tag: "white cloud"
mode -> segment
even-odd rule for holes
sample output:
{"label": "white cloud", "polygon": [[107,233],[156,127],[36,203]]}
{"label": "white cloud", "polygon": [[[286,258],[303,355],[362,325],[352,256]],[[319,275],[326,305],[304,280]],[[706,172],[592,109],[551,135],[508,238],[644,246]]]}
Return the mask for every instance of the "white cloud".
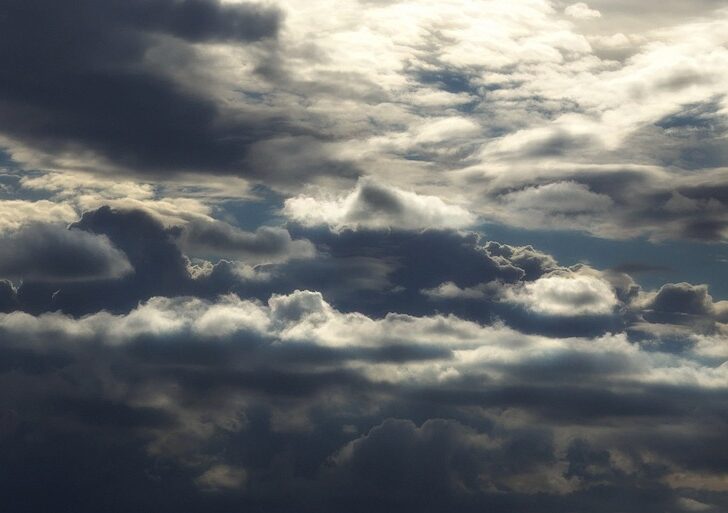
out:
{"label": "white cloud", "polygon": [[613,313],[618,301],[610,284],[592,275],[575,273],[566,274],[562,273],[554,273],[528,283],[507,290],[505,297],[507,301],[522,305],[532,311],[543,315],[567,317],[589,315],[608,315]]}
{"label": "white cloud", "polygon": [[[513,216],[515,224],[588,230],[600,236],[684,236],[684,225],[695,213],[656,216],[638,225],[645,203],[664,193],[676,192],[679,186],[703,183],[708,170],[687,174],[659,151],[659,145],[639,132],[690,104],[718,100],[718,120],[726,116],[725,100],[719,100],[728,83],[727,10],[714,10],[714,2],[692,3],[690,9],[674,1],[662,10],[656,1],[640,5],[657,18],[639,20],[639,30],[625,21],[637,17],[631,4],[603,1],[569,4],[564,11],[569,17],[600,19],[595,23],[575,23],[547,0],[528,0],[359,2],[354,0],[279,1],[286,20],[274,51],[269,48],[218,44],[195,47],[196,63],[189,68],[170,67],[162,42],[146,58],[168,76],[212,100],[231,117],[284,118],[321,137],[276,133],[252,145],[246,163],[255,170],[255,179],[291,197],[290,208],[304,222],[350,226],[466,226],[470,216],[461,212],[443,225],[442,218],[403,221],[381,211],[369,219],[347,219],[343,200],[335,196],[359,174],[402,191],[436,198],[476,215],[509,223],[511,219],[494,200],[505,182],[510,191],[576,181],[583,169],[607,171],[619,179],[642,167],[646,178],[625,197],[593,198],[597,207],[611,198],[622,210],[596,209],[575,223],[545,208]],[[72,191],[74,208],[94,208],[101,200],[144,203],[201,198],[202,207],[226,198],[250,195],[250,184],[243,178],[175,174],[166,183],[114,183],[107,174],[95,186],[75,172],[66,185],[59,176],[24,180],[24,186],[38,190]],[[59,167],[97,168],[82,155],[64,155]],[[267,60],[267,74],[253,72],[257,63]],[[701,155],[701,147],[689,149],[677,155]],[[28,152],[10,151],[20,162]]]}
{"label": "white cloud", "polygon": [[[76,319],[56,312],[34,316],[20,311],[0,315],[0,331],[10,337],[21,337],[26,347],[44,350],[64,344],[81,349],[88,343],[125,344],[141,337],[159,337],[165,344],[179,336],[192,336],[201,341],[217,339],[245,340],[252,335],[275,345],[304,343],[333,348],[386,348],[394,344],[400,347],[434,346],[447,351],[442,357],[419,362],[361,362],[337,363],[365,372],[372,380],[441,383],[445,376],[461,376],[475,369],[488,372],[492,379],[509,381],[508,367],[573,356],[605,362],[605,373],[618,362],[617,380],[624,378],[648,383],[688,383],[707,387],[728,386],[728,367],[705,366],[704,355],[711,353],[703,346],[694,354],[672,355],[642,350],[623,334],[590,338],[555,338],[525,334],[501,324],[486,326],[450,315],[413,316],[393,313],[377,319],[358,313],[340,312],[327,303],[318,292],[297,291],[290,295],[273,295],[266,305],[229,295],[212,302],[193,298],[153,298],[125,315],[112,315],[104,311]],[[511,299],[548,315],[567,316],[610,313],[616,302],[607,285],[587,275],[545,277],[532,283],[531,287],[513,292]]]}
{"label": "white cloud", "polygon": [[473,224],[476,218],[462,207],[446,203],[438,197],[418,194],[382,185],[371,180],[359,180],[354,190],[346,196],[333,199],[324,199],[307,196],[299,196],[286,200],[283,211],[288,218],[308,226],[319,225],[327,225],[335,229],[354,228],[402,228],[407,229],[430,228],[460,228]]}
{"label": "white cloud", "polygon": [[578,19],[590,19],[601,18],[602,15],[600,11],[591,8],[585,3],[581,2],[577,2],[566,7],[564,11],[567,16]]}
{"label": "white cloud", "polygon": [[34,223],[54,223],[67,224],[77,220],[79,215],[71,205],[64,203],[58,203],[47,200],[32,201],[18,200],[0,200],[0,233],[18,230],[23,226]]}

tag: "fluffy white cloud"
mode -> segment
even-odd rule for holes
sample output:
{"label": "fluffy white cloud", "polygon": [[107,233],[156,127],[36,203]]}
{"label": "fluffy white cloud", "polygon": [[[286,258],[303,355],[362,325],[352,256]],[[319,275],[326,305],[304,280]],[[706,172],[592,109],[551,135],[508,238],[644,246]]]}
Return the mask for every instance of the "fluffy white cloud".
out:
{"label": "fluffy white cloud", "polygon": [[610,315],[618,304],[617,298],[610,284],[600,278],[587,274],[557,272],[540,278],[533,282],[526,283],[521,286],[509,289],[506,295],[507,300],[524,306],[530,310],[543,315],[559,316]]}
{"label": "fluffy white cloud", "polygon": [[283,211],[288,218],[306,225],[328,225],[334,229],[353,228],[400,228],[407,229],[430,228],[459,228],[474,224],[476,217],[460,206],[447,204],[438,197],[418,194],[382,185],[371,180],[361,180],[352,192],[345,196],[334,199],[315,198],[311,196],[299,196],[286,200]]}

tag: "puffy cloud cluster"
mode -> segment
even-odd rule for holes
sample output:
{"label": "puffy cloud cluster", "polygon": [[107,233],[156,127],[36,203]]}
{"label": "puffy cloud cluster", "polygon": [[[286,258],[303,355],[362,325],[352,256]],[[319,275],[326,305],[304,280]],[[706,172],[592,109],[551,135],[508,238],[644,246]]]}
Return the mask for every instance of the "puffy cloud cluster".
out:
{"label": "puffy cloud cluster", "polygon": [[[102,462],[89,447],[103,448],[103,459],[112,454],[117,466],[110,472],[124,483],[137,482],[126,505],[149,505],[162,490],[179,489],[185,499],[209,505],[228,504],[286,507],[280,492],[317,510],[380,503],[388,510],[398,504],[408,508],[458,506],[469,512],[489,503],[502,512],[520,504],[535,512],[545,503],[555,510],[568,504],[600,504],[604,487],[619,495],[634,494],[633,512],[645,507],[644,486],[667,511],[678,511],[686,498],[708,504],[723,504],[724,494],[714,489],[725,454],[709,447],[720,439],[721,392],[728,384],[725,366],[707,362],[699,352],[669,353],[631,343],[624,334],[589,338],[555,338],[524,334],[502,325],[487,326],[446,315],[415,317],[393,313],[381,319],[336,310],[316,292],[298,291],[272,296],[265,304],[228,295],[209,302],[191,297],[154,298],[121,316],[102,312],[77,319],[54,312],[35,316],[20,312],[0,314],[3,390],[18,392],[2,395],[9,420],[2,436],[16,448],[5,456],[16,470],[6,483],[23,487],[19,479],[33,468],[51,487],[30,502],[37,506],[61,498],[55,486],[67,486],[80,476],[74,468],[58,473],[60,447],[77,448],[83,465]],[[167,461],[147,479],[134,475],[153,461]],[[106,504],[102,494],[83,501],[90,508]],[[219,443],[238,449],[220,453]],[[702,411],[688,415],[698,400]],[[48,439],[65,440],[62,446],[49,444]],[[129,447],[122,456],[116,443]],[[676,429],[655,429],[675,423]],[[296,440],[294,449],[282,441]],[[707,449],[696,454],[696,443]],[[31,462],[20,458],[35,453]]]}
{"label": "puffy cloud cluster", "polygon": [[[110,507],[179,509],[168,497],[204,508],[254,507],[286,511],[294,500],[306,511],[383,508],[480,510],[486,504],[496,511],[559,511],[572,505],[603,505],[603,493],[633,497],[633,511],[643,511],[648,502],[677,513],[695,502],[719,509],[727,499],[719,486],[725,455],[715,451],[723,431],[721,394],[727,386],[724,306],[702,286],[670,283],[655,291],[642,291],[626,274],[583,266],[561,267],[554,258],[529,246],[511,246],[453,230],[339,230],[292,227],[290,232],[268,227],[249,233],[197,214],[169,227],[148,211],[104,208],[85,213],[71,228],[30,224],[28,230],[43,230],[46,249],[36,253],[17,231],[13,251],[26,251],[23,283],[17,288],[5,280],[0,295],[0,400],[3,406],[0,436],[14,448],[2,458],[15,471],[3,479],[14,510],[40,509],[63,499],[81,512]],[[134,272],[120,277],[73,275],[77,271],[37,264],[39,257],[73,249],[73,263],[101,248],[124,259]],[[257,256],[285,249],[305,234],[313,255],[255,265]],[[89,478],[85,468],[106,468],[112,477],[81,501],[68,491]],[[191,262],[179,248],[234,251],[241,261]],[[46,491],[21,504],[29,474]],[[108,482],[131,490],[122,499]],[[79,466],[69,466],[65,451],[71,451]]]}
{"label": "puffy cloud cluster", "polygon": [[[479,217],[524,227],[577,229],[616,239],[643,234],[657,239],[725,240],[725,118],[726,11],[708,0],[692,3],[691,16],[675,1],[663,9],[651,2],[641,7],[652,14],[647,22],[624,2],[557,4],[548,1],[418,2],[280,2],[270,6],[202,0],[179,2],[146,1],[133,4],[108,0],[106,9],[83,1],[73,15],[54,3],[37,0],[10,5],[2,47],[23,49],[5,59],[3,145],[19,165],[96,173],[112,170],[132,177],[177,184],[177,191],[206,190],[210,197],[249,192],[253,183],[273,188],[287,196],[286,214],[303,222],[352,227],[464,227]],[[49,34],[74,32],[79,43],[58,44]],[[49,187],[79,190],[74,179],[67,184],[45,183]],[[34,34],[35,46],[21,44],[27,34]],[[100,206],[87,198],[82,210]]]}

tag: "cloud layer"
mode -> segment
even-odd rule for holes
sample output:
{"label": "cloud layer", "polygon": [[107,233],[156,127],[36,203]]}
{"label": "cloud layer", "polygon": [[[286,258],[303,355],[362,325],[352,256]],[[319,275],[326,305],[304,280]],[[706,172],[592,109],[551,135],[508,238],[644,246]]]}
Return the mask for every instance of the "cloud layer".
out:
{"label": "cloud layer", "polygon": [[728,303],[725,266],[728,261],[728,99],[728,11],[719,1],[395,0],[78,0],[8,0],[0,13],[0,423],[0,492],[2,512],[136,512],[521,512],[670,513],[727,511]]}

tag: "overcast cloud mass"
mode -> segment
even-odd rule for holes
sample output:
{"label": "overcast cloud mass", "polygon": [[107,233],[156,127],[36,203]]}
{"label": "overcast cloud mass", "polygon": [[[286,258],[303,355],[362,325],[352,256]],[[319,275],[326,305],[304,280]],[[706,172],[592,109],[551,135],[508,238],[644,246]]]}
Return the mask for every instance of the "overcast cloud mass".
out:
{"label": "overcast cloud mass", "polygon": [[3,0],[0,11],[0,509],[4,513],[340,512],[663,513],[728,511],[728,3],[721,0],[589,0],[269,0]]}

